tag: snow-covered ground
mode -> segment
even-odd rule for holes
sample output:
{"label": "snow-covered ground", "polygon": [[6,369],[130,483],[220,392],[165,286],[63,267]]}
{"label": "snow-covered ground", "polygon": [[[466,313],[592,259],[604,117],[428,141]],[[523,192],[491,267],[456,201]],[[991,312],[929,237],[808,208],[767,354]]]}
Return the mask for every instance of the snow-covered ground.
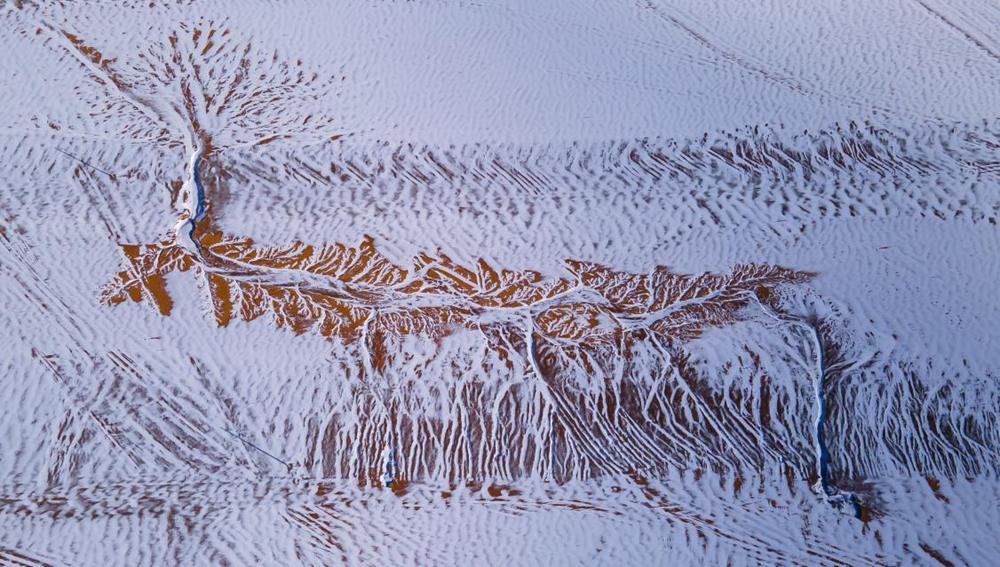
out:
{"label": "snow-covered ground", "polygon": [[1000,7],[984,0],[835,2],[617,1],[126,2],[0,2],[0,67],[5,102],[0,113],[0,564],[104,565],[175,564],[423,564],[446,565],[906,564],[991,565],[1000,551],[1000,348],[1000,31]]}

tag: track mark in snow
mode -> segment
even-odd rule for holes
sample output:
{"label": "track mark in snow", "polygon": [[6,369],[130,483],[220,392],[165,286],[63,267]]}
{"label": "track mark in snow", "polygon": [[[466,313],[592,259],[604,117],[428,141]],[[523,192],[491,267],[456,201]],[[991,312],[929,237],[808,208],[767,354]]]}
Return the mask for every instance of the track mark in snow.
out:
{"label": "track mark in snow", "polygon": [[943,11],[932,7],[929,3],[924,0],[913,0],[932,16],[946,26],[959,34],[994,60],[995,62],[1000,63],[1000,54],[995,45],[990,45],[989,40],[981,39],[951,18],[945,15]]}

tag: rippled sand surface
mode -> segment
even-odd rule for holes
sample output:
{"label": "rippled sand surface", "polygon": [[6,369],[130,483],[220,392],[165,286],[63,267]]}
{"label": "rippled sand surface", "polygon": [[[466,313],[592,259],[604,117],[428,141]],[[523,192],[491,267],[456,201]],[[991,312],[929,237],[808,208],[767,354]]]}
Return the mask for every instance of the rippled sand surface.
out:
{"label": "rippled sand surface", "polygon": [[1000,550],[1000,322],[1000,7],[977,0],[846,3],[432,1],[392,2],[6,1],[0,3],[5,101],[0,116],[0,565],[722,565],[994,565]]}

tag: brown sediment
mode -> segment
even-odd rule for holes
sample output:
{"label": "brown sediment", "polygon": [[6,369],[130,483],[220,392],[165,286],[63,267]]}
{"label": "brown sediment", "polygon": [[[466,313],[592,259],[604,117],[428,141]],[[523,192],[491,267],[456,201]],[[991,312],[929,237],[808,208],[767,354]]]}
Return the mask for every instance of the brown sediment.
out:
{"label": "brown sediment", "polygon": [[96,48],[86,43],[76,35],[63,31],[63,36],[75,47],[77,51],[92,63],[100,68],[104,73],[106,77],[120,89],[125,90],[129,89],[129,84],[116,72],[112,69],[111,65],[115,60],[106,58]]}
{"label": "brown sediment", "polygon": [[930,545],[925,543],[921,543],[920,548],[937,563],[945,567],[954,567],[954,563],[947,559],[945,557],[941,552]]}
{"label": "brown sediment", "polygon": [[[206,206],[193,235],[199,250],[189,251],[168,240],[153,245],[123,245],[128,264],[104,290],[103,301],[113,305],[128,301],[153,304],[165,317],[173,308],[165,277],[171,273],[193,271],[202,279],[217,326],[226,328],[235,318],[247,322],[264,318],[296,334],[315,333],[332,340],[361,345],[370,367],[363,372],[386,373],[400,354],[399,337],[417,335],[437,340],[462,329],[481,331],[501,362],[513,370],[517,354],[537,357],[538,378],[553,385],[567,405],[588,403],[559,384],[559,377],[577,367],[594,374],[607,360],[629,359],[635,342],[657,340],[671,346],[698,337],[704,329],[738,322],[750,296],[774,306],[777,286],[805,282],[812,274],[766,265],[737,266],[730,274],[684,275],[659,266],[649,273],[628,273],[590,262],[567,261],[568,275],[549,279],[537,271],[502,269],[483,259],[462,264],[441,253],[421,253],[407,266],[396,265],[383,256],[369,236],[356,245],[292,243],[283,247],[268,247],[220,231],[220,213],[229,195],[230,174],[222,167],[221,152],[207,128],[220,115],[228,126],[246,137],[244,144],[265,145],[302,132],[335,142],[342,134],[328,135],[329,118],[295,113],[284,94],[324,85],[303,75],[300,61],[280,64],[296,72],[252,82],[263,86],[252,91],[246,79],[257,64],[250,43],[235,45],[223,39],[229,32],[183,26],[163,44],[147,51],[149,68],[167,77],[181,76],[179,94],[176,81],[165,82],[144,68],[121,66],[74,36],[66,38],[118,86],[142,80],[153,93],[164,87],[180,97],[188,124],[203,152],[198,169]],[[720,394],[713,393],[687,364],[682,352],[673,352],[682,383],[664,385],[664,399],[698,398],[702,402],[672,416],[679,424],[719,434],[721,426],[743,427],[739,421],[709,420],[710,414],[723,412]],[[626,382],[618,395],[608,395],[597,404],[602,420],[613,421],[619,413],[654,422],[666,420],[671,409],[658,403],[645,409],[636,386]],[[595,424],[555,422],[552,436],[564,445],[590,435],[604,435]],[[491,164],[497,177],[527,190],[536,190],[539,180],[495,158]],[[261,105],[285,104],[289,109],[287,131],[257,122]],[[221,63],[233,70],[232,78],[215,92],[203,92],[202,70]],[[470,435],[478,438],[501,426],[479,416]],[[365,448],[369,464],[378,462],[378,447],[369,440],[352,440]],[[523,313],[523,326],[489,317],[508,311]],[[360,482],[381,487],[381,473],[372,467]],[[430,154],[427,159],[447,178],[455,176],[441,160]],[[403,474],[388,487],[405,492],[410,480]],[[407,424],[399,426],[415,439],[428,432]],[[349,162],[342,167],[360,177],[365,169]],[[175,202],[183,184],[175,183],[170,188]],[[730,162],[734,156],[722,148],[715,153]],[[538,464],[528,460],[518,465],[525,471]],[[429,180],[420,171],[412,171],[414,180]],[[330,167],[334,177],[345,172],[335,164]],[[403,412],[392,409],[390,420],[400,419]],[[423,428],[445,427],[430,419]],[[737,395],[734,404],[750,403]]]}
{"label": "brown sediment", "polygon": [[[304,114],[302,101],[316,102],[339,94],[342,76],[326,76],[310,70],[301,59],[281,57],[277,52],[262,54],[251,41],[242,41],[231,35],[225,21],[200,21],[196,23],[182,22],[169,34],[139,47],[129,53],[110,56],[100,50],[92,40],[67,31],[49,28],[51,32],[63,38],[84,63],[99,70],[95,81],[113,84],[117,89],[110,100],[94,101],[106,110],[123,102],[140,109],[152,120],[128,126],[132,132],[155,133],[154,138],[183,143],[191,133],[204,144],[206,157],[224,149],[207,147],[221,133],[229,134],[229,147],[268,143],[283,139],[306,135],[311,140],[336,140],[343,136],[328,114]],[[186,132],[171,131],[160,111],[179,114],[188,127]],[[150,103],[156,99],[168,102],[158,110]]]}
{"label": "brown sediment", "polygon": [[[470,266],[460,264],[445,255],[419,254],[410,270],[394,264],[378,251],[372,238],[366,237],[355,247],[340,244],[313,246],[298,241],[283,247],[259,247],[250,239],[232,237],[216,231],[201,233],[199,254],[192,253],[169,241],[147,246],[123,245],[131,269],[120,272],[103,294],[107,304],[149,299],[167,316],[172,304],[163,276],[196,266],[205,274],[217,323],[225,327],[236,313],[246,322],[270,313],[275,324],[300,334],[314,328],[327,338],[337,336],[350,343],[359,337],[364,323],[370,320],[375,333],[369,336],[378,354],[383,334],[397,336],[415,334],[441,338],[460,326],[482,328],[477,315],[494,308],[523,309],[544,339],[584,343],[614,339],[618,342],[638,331],[649,331],[671,341],[686,341],[698,336],[705,327],[726,325],[740,319],[740,310],[748,304],[747,293],[770,298],[773,286],[806,281],[812,274],[772,266],[741,265],[727,275],[705,274],[698,276],[675,274],[661,267],[647,274],[620,272],[593,263],[567,261],[572,278],[544,278],[537,271],[496,269],[482,258]],[[575,293],[583,288],[598,295],[604,303],[578,299]],[[623,332],[621,320],[639,317],[639,328]],[[642,317],[656,315],[649,323],[642,322]]]}
{"label": "brown sediment", "polygon": [[331,547],[340,553],[340,561],[347,564],[348,560],[344,546],[340,542],[335,531],[331,526],[333,518],[323,505],[318,506],[306,506],[291,509],[286,513],[288,518],[309,532],[313,532],[313,536],[321,545]]}
{"label": "brown sediment", "polygon": [[181,249],[174,247],[123,245],[122,250],[129,262],[129,269],[119,272],[117,280],[122,282],[125,294],[107,298],[108,303],[115,304],[125,301],[126,297],[134,301],[141,301],[144,297],[149,299],[158,309],[161,314],[166,316],[171,313],[173,302],[167,290],[164,275],[174,270],[185,271],[191,267],[193,260]]}
{"label": "brown sediment", "polygon": [[183,186],[183,181],[179,179],[171,181],[168,185],[168,187],[171,199],[170,198],[171,202],[178,202]]}
{"label": "brown sediment", "polygon": [[755,291],[759,300],[764,303],[768,303],[770,299],[771,295],[770,289],[764,286],[758,286]]}
{"label": "brown sediment", "polygon": [[285,137],[281,135],[272,135],[261,139],[257,141],[254,145],[258,146],[262,146],[281,139]]}
{"label": "brown sediment", "polygon": [[833,483],[840,489],[852,495],[855,499],[855,504],[858,518],[865,524],[882,517],[886,514],[882,507],[884,504],[877,491],[875,485],[868,481],[855,479],[834,479]]}
{"label": "brown sediment", "polygon": [[925,476],[925,479],[928,485],[931,489],[936,499],[942,502],[946,503],[950,503],[950,499],[943,495],[940,490],[941,489],[941,485],[940,481],[936,478],[931,476]]}
{"label": "brown sediment", "polygon": [[[50,567],[55,564],[40,559],[27,554],[23,551],[5,547],[0,547],[0,564],[6,565],[32,567]],[[61,515],[65,518],[70,518],[75,515],[72,510]],[[54,519],[59,519],[59,513],[53,514]],[[20,3],[16,3],[14,7],[21,8]]]}
{"label": "brown sediment", "polygon": [[[421,447],[420,462],[400,462],[392,484],[441,475],[450,482],[494,475],[485,464],[501,457],[500,447],[481,445],[485,439],[525,447],[522,455],[502,453],[504,478],[524,478],[547,466],[557,482],[615,472],[623,462],[656,470],[667,454],[683,454],[664,431],[698,436],[707,454],[726,446],[716,440],[726,433],[748,439],[759,439],[731,410],[748,411],[758,402],[738,393],[715,392],[697,372],[679,345],[705,328],[735,322],[756,289],[806,281],[808,274],[768,266],[739,266],[729,275],[686,276],[659,269],[649,274],[634,274],[576,262],[576,278],[543,278],[536,272],[497,269],[484,260],[462,265],[442,255],[420,254],[408,269],[385,259],[369,236],[357,244],[265,246],[217,232],[205,235],[194,252],[167,241],[151,246],[126,246],[129,269],[121,272],[105,289],[104,302],[157,302],[147,288],[152,277],[162,278],[173,271],[190,271],[203,278],[218,326],[263,318],[299,334],[310,332],[354,346],[359,354],[358,380],[352,381],[353,418],[333,419],[325,430],[312,433],[323,459],[318,472],[326,476],[351,475],[364,486],[385,487],[380,462],[385,447]],[[441,394],[441,403],[466,408],[460,422],[442,415],[420,413],[421,401],[405,388],[388,394],[369,392],[371,373],[384,376],[407,355],[401,337],[416,335],[436,340],[462,329],[479,331],[497,358],[479,363],[514,370],[516,364],[534,374],[540,385],[517,385],[498,397],[493,385],[477,381]],[[601,378],[609,364],[628,364],[639,342],[660,344],[662,363],[677,371],[678,379],[660,381],[652,388],[632,380],[606,380],[598,394],[582,390],[566,378],[579,371]],[[531,431],[527,414],[543,403],[554,416],[546,430]],[[547,465],[561,451],[570,451],[586,460]],[[647,325],[654,308],[674,311]],[[619,286],[624,281],[638,290],[633,297]],[[752,372],[759,371],[760,359],[750,356]],[[411,379],[421,381],[421,369],[414,368]],[[734,457],[731,446],[718,462]],[[752,447],[742,450],[758,459]],[[489,410],[496,398],[496,416]]]}
{"label": "brown sediment", "polygon": [[790,493],[794,496],[796,495],[795,484],[796,486],[795,473],[795,468],[789,463],[785,463],[784,467],[786,483]]}
{"label": "brown sediment", "polygon": [[547,309],[539,314],[536,319],[537,326],[544,330],[547,336],[553,338],[577,341],[618,330],[619,328],[613,314],[609,309],[590,303],[574,303],[558,305]]}
{"label": "brown sediment", "polygon": [[231,296],[230,284],[228,280],[216,274],[208,274],[207,278],[211,295],[214,314],[219,327],[226,327],[232,318],[233,312],[233,308]]}

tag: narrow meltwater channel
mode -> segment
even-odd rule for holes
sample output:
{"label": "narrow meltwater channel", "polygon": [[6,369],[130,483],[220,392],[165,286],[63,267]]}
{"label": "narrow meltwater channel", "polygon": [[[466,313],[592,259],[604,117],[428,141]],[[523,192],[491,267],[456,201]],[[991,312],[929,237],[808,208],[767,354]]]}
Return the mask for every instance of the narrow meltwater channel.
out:
{"label": "narrow meltwater channel", "polygon": [[826,363],[822,340],[814,324],[803,321],[813,335],[813,339],[816,350],[817,366],[817,377],[815,381],[816,411],[815,432],[819,489],[825,494],[833,505],[838,508],[845,503],[851,504],[854,517],[861,519],[862,515],[862,508],[856,495],[840,491],[832,482],[830,471],[830,457],[825,438],[825,427],[827,415],[825,392]]}
{"label": "narrow meltwater channel", "polygon": [[818,493],[822,493],[833,506],[839,509],[843,504],[850,504],[854,518],[862,519],[862,509],[861,502],[855,494],[841,491],[832,481],[830,471],[830,456],[825,437],[825,429],[827,414],[825,391],[825,379],[827,375],[827,364],[823,342],[816,324],[804,318],[776,311],[763,303],[753,293],[748,293],[747,297],[752,297],[755,303],[767,314],[774,319],[802,327],[810,334],[815,354],[816,363],[814,384],[816,416],[814,424],[814,433],[816,457],[816,472],[818,479],[814,488]]}
{"label": "narrow meltwater channel", "polygon": [[205,213],[205,192],[201,180],[199,171],[205,148],[199,145],[197,149],[192,156],[190,163],[191,174],[191,180],[195,189],[195,210],[192,219],[192,231],[194,230],[196,223],[202,219]]}
{"label": "narrow meltwater channel", "polygon": [[202,184],[199,171],[205,150],[203,144],[198,144],[192,153],[188,165],[187,179],[184,184],[185,208],[175,228],[176,238],[179,245],[193,253],[200,254],[201,247],[196,235],[197,223],[203,219],[206,209],[206,201],[204,188]]}

